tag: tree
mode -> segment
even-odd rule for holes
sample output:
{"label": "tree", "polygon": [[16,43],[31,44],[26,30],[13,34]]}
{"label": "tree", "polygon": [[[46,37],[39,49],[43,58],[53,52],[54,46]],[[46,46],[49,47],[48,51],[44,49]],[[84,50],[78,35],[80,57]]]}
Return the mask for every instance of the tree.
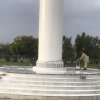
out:
{"label": "tree", "polygon": [[15,38],[14,41],[11,46],[11,51],[13,55],[18,55],[23,58],[31,58],[29,59],[35,58],[36,60],[37,56],[38,46],[37,47],[38,43],[38,39],[36,39],[31,36],[19,36]]}
{"label": "tree", "polygon": [[10,44],[0,44],[0,58],[2,59],[6,59],[6,61],[10,61],[11,54],[10,49]]}
{"label": "tree", "polygon": [[63,38],[63,59],[65,66],[67,63],[68,62],[72,62],[74,58],[74,49],[71,43],[71,38],[67,38],[65,35]]}

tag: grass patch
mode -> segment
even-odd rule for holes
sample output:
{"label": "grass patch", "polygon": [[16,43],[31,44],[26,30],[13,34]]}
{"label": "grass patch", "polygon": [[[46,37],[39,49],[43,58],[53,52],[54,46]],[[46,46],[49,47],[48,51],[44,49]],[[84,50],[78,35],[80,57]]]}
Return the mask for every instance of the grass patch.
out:
{"label": "grass patch", "polygon": [[29,62],[5,62],[7,61],[3,62],[5,61],[0,61],[0,65],[1,67],[4,66],[29,66],[33,64]]}

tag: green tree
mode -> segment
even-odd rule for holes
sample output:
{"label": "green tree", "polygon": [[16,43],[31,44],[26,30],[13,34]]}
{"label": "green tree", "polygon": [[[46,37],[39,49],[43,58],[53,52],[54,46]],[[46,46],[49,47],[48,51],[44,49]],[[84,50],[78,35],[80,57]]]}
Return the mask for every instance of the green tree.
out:
{"label": "green tree", "polygon": [[5,60],[10,61],[10,58],[12,54],[11,55],[10,48],[10,44],[0,44],[0,58],[3,59],[7,59]]}
{"label": "green tree", "polygon": [[37,44],[38,46],[38,39],[36,39],[31,36],[19,36],[15,38],[14,41],[11,46],[11,51],[13,55],[18,55],[23,58],[28,58],[33,59],[31,58],[37,59],[37,53],[38,49],[37,51],[38,47]]}
{"label": "green tree", "polygon": [[71,42],[71,38],[67,38],[65,35],[63,38],[63,60],[65,65],[69,62],[73,62],[74,58],[74,54],[75,54],[73,46]]}

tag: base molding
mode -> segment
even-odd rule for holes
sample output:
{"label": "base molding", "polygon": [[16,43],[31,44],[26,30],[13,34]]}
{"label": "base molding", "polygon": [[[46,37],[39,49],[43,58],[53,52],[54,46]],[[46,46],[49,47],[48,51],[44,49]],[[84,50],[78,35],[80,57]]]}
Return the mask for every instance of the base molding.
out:
{"label": "base molding", "polygon": [[62,60],[60,61],[37,61],[36,66],[37,67],[33,67],[33,69],[36,73],[41,74],[66,74],[67,71],[65,67],[64,69],[64,64]]}

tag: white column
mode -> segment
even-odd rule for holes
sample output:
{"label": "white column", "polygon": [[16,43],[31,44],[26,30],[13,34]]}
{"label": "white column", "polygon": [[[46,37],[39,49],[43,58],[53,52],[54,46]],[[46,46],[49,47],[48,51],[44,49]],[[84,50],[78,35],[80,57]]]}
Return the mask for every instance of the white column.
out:
{"label": "white column", "polygon": [[39,22],[39,44],[38,59],[36,67],[36,73],[40,73],[53,74],[53,71],[56,70],[55,74],[58,73],[64,73],[63,69],[64,65],[62,59],[62,38],[64,31],[64,20],[63,22],[64,16],[64,1],[62,0],[40,0],[40,12],[39,19],[40,17]]}

